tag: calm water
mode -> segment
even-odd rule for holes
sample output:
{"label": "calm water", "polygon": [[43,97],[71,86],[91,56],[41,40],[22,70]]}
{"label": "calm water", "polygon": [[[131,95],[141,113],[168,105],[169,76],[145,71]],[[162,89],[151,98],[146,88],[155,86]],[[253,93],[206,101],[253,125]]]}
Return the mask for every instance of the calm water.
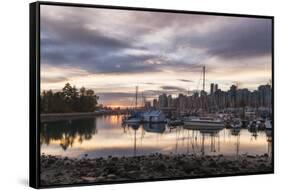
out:
{"label": "calm water", "polygon": [[69,121],[65,121],[42,123],[41,128],[41,153],[64,156],[75,157],[82,157],[86,154],[91,157],[124,156],[144,155],[157,152],[166,154],[175,153],[173,154],[191,153],[211,155],[214,154],[221,154],[234,155],[247,153],[250,154],[262,154],[267,153],[271,155],[271,135],[269,131],[265,131],[251,132],[246,129],[242,129],[239,131],[234,131],[230,129],[226,129],[211,131],[190,130],[183,127],[179,127],[172,129],[168,128],[165,124],[132,126],[121,126],[122,116],[101,116],[94,118]]}

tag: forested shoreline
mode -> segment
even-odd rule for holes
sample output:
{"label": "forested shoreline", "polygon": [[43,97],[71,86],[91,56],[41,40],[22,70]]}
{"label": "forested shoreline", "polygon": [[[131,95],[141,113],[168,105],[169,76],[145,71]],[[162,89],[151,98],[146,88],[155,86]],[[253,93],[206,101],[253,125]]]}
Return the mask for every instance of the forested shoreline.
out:
{"label": "forested shoreline", "polygon": [[80,87],[82,88],[78,89],[74,86],[73,87],[70,83],[66,83],[62,90],[60,91],[55,92],[51,90],[43,90],[40,96],[40,107],[41,113],[62,113],[85,112],[92,112],[96,110],[98,102],[99,97],[95,94],[94,90],[90,89],[86,89],[85,87]]}

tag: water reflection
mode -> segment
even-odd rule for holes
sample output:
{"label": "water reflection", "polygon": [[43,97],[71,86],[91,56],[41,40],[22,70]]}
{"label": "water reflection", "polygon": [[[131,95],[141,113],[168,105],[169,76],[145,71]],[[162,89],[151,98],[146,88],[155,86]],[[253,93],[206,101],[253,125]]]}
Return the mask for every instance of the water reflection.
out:
{"label": "water reflection", "polygon": [[96,119],[94,118],[92,119],[70,120],[62,121],[50,122],[46,122],[41,124],[40,137],[40,145],[45,144],[49,145],[52,141],[59,141],[59,143],[63,150],[66,150],[67,148],[72,146],[76,139],[81,145],[84,140],[90,140],[97,132],[96,123]]}
{"label": "water reflection", "polygon": [[68,121],[52,122],[42,123],[41,128],[41,152],[48,154],[77,157],[87,154],[91,157],[106,157],[110,155],[115,156],[130,156],[143,155],[157,152],[167,154],[171,153],[180,154],[195,154],[206,155],[219,154],[238,155],[246,153],[251,154],[262,154],[267,153],[271,155],[272,140],[270,131],[256,131],[244,129],[208,128],[198,128],[189,126],[169,128],[165,124],[121,125],[122,120],[122,116],[102,116],[97,118]]}

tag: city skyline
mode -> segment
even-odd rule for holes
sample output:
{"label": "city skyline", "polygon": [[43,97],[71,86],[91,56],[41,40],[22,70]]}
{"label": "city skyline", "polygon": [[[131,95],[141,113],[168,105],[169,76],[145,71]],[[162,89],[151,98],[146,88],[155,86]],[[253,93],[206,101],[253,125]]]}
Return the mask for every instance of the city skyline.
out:
{"label": "city skyline", "polygon": [[210,83],[217,83],[222,90],[227,90],[233,84],[239,83],[239,88],[247,88],[254,91],[258,86],[266,84],[271,80],[271,19],[199,15],[191,14],[155,13],[139,11],[113,10],[86,8],[51,6],[43,5],[41,15],[41,90],[60,90],[67,81],[78,88],[83,86],[93,89],[100,97],[100,103],[105,105],[130,106],[135,92],[135,86],[139,86],[142,93],[149,98],[156,97],[163,93],[176,95],[180,93],[186,94],[190,91],[202,89],[201,74],[203,65],[206,66],[206,91],[209,92]]}

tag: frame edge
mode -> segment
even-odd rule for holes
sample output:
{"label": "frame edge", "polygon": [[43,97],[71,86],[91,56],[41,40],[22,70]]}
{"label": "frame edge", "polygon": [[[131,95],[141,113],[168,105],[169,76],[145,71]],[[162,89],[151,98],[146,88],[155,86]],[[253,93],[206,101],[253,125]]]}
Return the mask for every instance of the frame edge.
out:
{"label": "frame edge", "polygon": [[38,93],[36,81],[38,77],[38,71],[37,73],[38,65],[37,67],[38,61],[38,55],[37,51],[39,42],[38,41],[38,34],[39,24],[38,20],[39,16],[38,14],[39,2],[34,2],[29,4],[29,186],[33,188],[40,188],[39,177],[40,174],[39,169],[39,161],[40,157],[38,157],[39,152],[38,151],[38,132],[37,125],[38,119],[37,115],[38,109],[37,93]]}

